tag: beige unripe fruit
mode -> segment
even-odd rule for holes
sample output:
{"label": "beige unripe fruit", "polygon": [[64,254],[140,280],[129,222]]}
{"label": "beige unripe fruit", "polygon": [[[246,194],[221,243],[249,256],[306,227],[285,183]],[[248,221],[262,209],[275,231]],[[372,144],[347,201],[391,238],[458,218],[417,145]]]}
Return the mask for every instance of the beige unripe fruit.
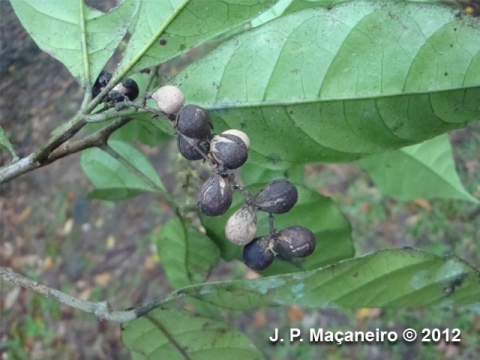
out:
{"label": "beige unripe fruit", "polygon": [[182,107],[185,101],[184,93],[178,88],[174,86],[168,85],[160,88],[151,95],[152,99],[156,102],[157,105],[160,110],[167,114],[176,114]]}
{"label": "beige unripe fruit", "polygon": [[228,240],[234,244],[240,246],[246,245],[254,239],[257,228],[257,221],[256,217],[255,212],[251,207],[247,206],[236,211],[228,220],[225,226],[225,233]]}
{"label": "beige unripe fruit", "polygon": [[233,135],[238,137],[243,141],[247,148],[249,150],[250,142],[249,138],[247,134],[239,130],[235,129],[230,129],[223,132],[221,133],[224,134],[228,134]]}

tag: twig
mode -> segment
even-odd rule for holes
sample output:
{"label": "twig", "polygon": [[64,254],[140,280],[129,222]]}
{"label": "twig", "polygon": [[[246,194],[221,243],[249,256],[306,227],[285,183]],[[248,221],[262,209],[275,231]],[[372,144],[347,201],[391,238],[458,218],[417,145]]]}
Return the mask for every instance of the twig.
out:
{"label": "twig", "polygon": [[126,322],[138,318],[136,310],[114,311],[113,312],[108,302],[94,302],[82,300],[71,296],[57,290],[41,284],[14,272],[6,268],[0,267],[0,277],[15,284],[32,290],[47,297],[52,298],[61,303],[86,312],[95,314],[99,318],[117,322]]}
{"label": "twig", "polygon": [[33,170],[47,165],[57,160],[66,156],[89,148],[102,146],[113,132],[130,121],[130,118],[121,118],[113,121],[103,128],[94,133],[83,138],[69,143],[64,143],[51,152],[47,158],[42,162],[36,161],[33,153],[15,163],[0,168],[0,184],[5,183],[23,174]]}
{"label": "twig", "polygon": [[179,292],[179,291],[172,293],[169,297],[162,299],[158,299],[147,304],[131,309],[116,311],[112,311],[111,307],[106,301],[96,302],[87,301],[76,298],[57,290],[41,284],[26,277],[16,273],[10,269],[0,267],[0,278],[25,288],[30,289],[40,294],[53,299],[61,303],[86,312],[91,313],[102,319],[117,322],[127,322],[136,319],[145,315],[150,311],[161,306],[173,301],[176,301],[189,296],[188,291]]}

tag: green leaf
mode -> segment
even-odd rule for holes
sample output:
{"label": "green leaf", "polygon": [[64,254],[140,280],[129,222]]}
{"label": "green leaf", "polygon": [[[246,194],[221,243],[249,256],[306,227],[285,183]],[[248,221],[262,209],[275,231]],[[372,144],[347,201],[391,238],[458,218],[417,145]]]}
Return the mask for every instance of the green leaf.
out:
{"label": "green leaf", "polygon": [[[89,197],[115,201],[132,197],[145,192],[153,192],[155,191],[143,182],[119,162],[108,154],[100,149],[95,148],[83,150],[80,161],[82,168],[87,176],[97,189],[89,194]],[[137,167],[140,171],[161,188],[164,188],[162,183],[155,170],[146,157],[138,150],[131,145],[120,141],[112,140],[108,143],[113,149]]]}
{"label": "green leaf", "polygon": [[134,119],[113,133],[111,139],[129,142],[133,143],[137,140],[149,146],[155,146],[171,139],[173,134],[173,128],[165,123],[165,121],[157,119],[151,119],[151,115],[147,113],[145,114],[135,114],[132,116]]}
{"label": "green leaf", "polygon": [[11,153],[12,157],[12,161],[15,161],[19,159],[12,145],[9,140],[6,136],[2,127],[0,125],[0,150],[2,146],[4,147]]}
{"label": "green leaf", "polygon": [[22,24],[40,48],[48,53],[64,64],[70,72],[79,82],[84,87],[93,84],[108,60],[112,55],[125,34],[134,16],[137,6],[137,0],[125,0],[116,8],[105,14],[97,10],[92,9],[84,5],[83,0],[52,0],[41,2],[34,0],[11,0],[12,5]]}
{"label": "green leaf", "polygon": [[192,284],[196,284],[206,281],[211,271],[218,263],[220,259],[220,252],[218,248],[212,240],[198,229],[190,225],[183,224],[178,218],[172,218],[164,225],[160,234],[156,242],[160,259],[165,269],[166,274],[170,284],[177,289]]}
{"label": "green leaf", "polygon": [[480,203],[477,199],[470,195],[463,186],[456,171],[449,139],[446,134],[417,145],[414,145],[397,150],[376,155],[360,160],[361,166],[369,173],[376,185],[383,193],[404,201],[419,198],[455,198]]}
{"label": "green leaf", "polygon": [[241,28],[254,18],[274,4],[278,0],[229,0],[225,1],[211,0],[173,0],[161,2],[153,0],[144,0],[141,4],[134,28],[130,30],[132,35],[118,70],[122,77],[129,73],[134,72],[161,63],[224,33],[231,32],[233,28]]}
{"label": "green leaf", "polygon": [[292,304],[309,307],[342,307],[347,308],[372,307],[390,307],[394,308],[417,307],[467,307],[478,312],[480,311],[480,286],[478,280],[480,274],[476,269],[453,255],[438,256],[410,248],[377,251],[359,258],[349,259],[321,269],[249,280],[203,284],[179,290],[179,292],[202,300],[220,307],[232,310],[245,310],[265,306]]}
{"label": "green leaf", "polygon": [[167,310],[157,309],[148,313],[147,315],[123,325],[122,339],[127,348],[132,350],[132,360],[154,360],[158,359],[181,360],[186,359],[165,335],[166,331],[191,360],[215,360],[219,359],[246,360],[264,359],[261,354],[245,335],[224,323],[190,313],[186,311],[169,309]]}
{"label": "green leaf", "polygon": [[[315,268],[354,256],[354,250],[351,235],[351,228],[347,219],[330,198],[321,195],[301,185],[296,184],[299,195],[298,201],[294,208],[286,214],[280,215],[275,215],[275,227],[280,230],[289,226],[298,225],[307,227],[316,235],[317,243],[314,253],[305,259],[289,262],[278,259],[266,270],[261,273],[268,274],[273,274],[293,272]],[[225,223],[230,216],[243,205],[243,197],[236,192],[232,206],[225,215],[218,217],[209,217],[201,215],[201,221],[209,236],[213,239],[221,250],[222,256],[225,260],[242,259],[242,247],[231,244],[226,238],[224,232]],[[256,236],[261,236],[267,234],[269,230],[268,215],[263,212],[257,212],[257,224],[258,228]],[[257,193],[265,184],[257,184],[245,188],[253,194]]]}
{"label": "green leaf", "polygon": [[417,143],[462,126],[480,118],[480,21],[466,17],[457,18],[454,11],[438,5],[385,1],[381,2],[353,2],[330,9],[320,8],[303,10],[277,19],[233,38],[182,71],[172,80],[185,94],[187,101],[209,109],[217,131],[229,128],[238,128],[247,133],[251,140],[250,161],[276,169],[312,162],[344,162]]}

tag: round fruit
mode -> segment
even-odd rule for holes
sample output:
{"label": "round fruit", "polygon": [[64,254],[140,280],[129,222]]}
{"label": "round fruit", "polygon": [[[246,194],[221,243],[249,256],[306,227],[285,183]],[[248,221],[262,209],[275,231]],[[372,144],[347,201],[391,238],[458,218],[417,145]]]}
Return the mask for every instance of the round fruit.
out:
{"label": "round fruit", "polygon": [[177,146],[179,151],[186,159],[191,161],[204,159],[204,157],[198,149],[199,149],[206,155],[209,150],[209,142],[205,140],[192,139],[181,135],[177,136]]}
{"label": "round fruit", "polygon": [[238,168],[244,164],[248,158],[248,149],[244,141],[238,136],[230,134],[224,132],[213,137],[210,144],[210,152],[215,160],[221,165],[228,169],[234,169]]}
{"label": "round fruit", "polygon": [[301,258],[309,256],[315,250],[316,242],[315,235],[308,229],[304,227],[296,225],[284,229],[277,234],[275,248],[278,252],[288,258],[296,257],[297,258]]}
{"label": "round fruit", "polygon": [[102,90],[106,87],[108,83],[111,79],[112,78],[112,74],[108,72],[104,71],[101,71],[100,75],[98,76],[92,89],[92,97],[94,98],[98,96]]}
{"label": "round fruit", "polygon": [[251,242],[255,236],[257,229],[257,221],[256,217],[255,212],[251,207],[247,206],[236,211],[228,220],[225,226],[225,235],[229,241],[236,245],[242,246],[247,244]]}
{"label": "round fruit", "polygon": [[176,114],[182,107],[185,101],[184,95],[182,91],[178,88],[174,86],[168,85],[160,88],[151,95],[158,107],[161,111],[167,114]]}
{"label": "round fruit", "polygon": [[139,93],[139,89],[137,84],[133,79],[127,78],[129,79],[124,79],[121,83],[117,84],[107,96],[106,99],[107,102],[121,102],[129,100],[132,101],[137,98]]}
{"label": "round fruit", "polygon": [[250,146],[250,141],[248,135],[245,133],[239,130],[235,129],[231,129],[223,132],[221,133],[224,134],[234,135],[238,137],[243,141],[247,148],[248,150]]}
{"label": "round fruit", "polygon": [[224,214],[228,210],[231,205],[233,196],[233,190],[232,183],[227,179],[217,174],[215,174],[205,182],[202,187],[198,196],[198,209],[204,214],[208,216],[219,216]]}
{"label": "round fruit", "polygon": [[274,262],[275,254],[272,248],[274,240],[270,235],[265,236],[256,238],[244,247],[243,252],[243,260],[246,265],[250,268],[258,271],[263,270],[270,266]]}
{"label": "round fruit", "polygon": [[296,203],[298,199],[298,192],[295,186],[290,182],[281,178],[280,180],[275,180],[266,185],[254,198],[254,204],[259,210],[275,214],[282,214],[288,212]]}
{"label": "round fruit", "polygon": [[211,129],[213,129],[213,125],[210,118],[208,114],[205,110],[198,106],[194,105],[186,105],[181,108],[178,112],[176,119],[176,127],[177,131],[186,136],[190,138],[199,139],[204,139],[209,137]]}

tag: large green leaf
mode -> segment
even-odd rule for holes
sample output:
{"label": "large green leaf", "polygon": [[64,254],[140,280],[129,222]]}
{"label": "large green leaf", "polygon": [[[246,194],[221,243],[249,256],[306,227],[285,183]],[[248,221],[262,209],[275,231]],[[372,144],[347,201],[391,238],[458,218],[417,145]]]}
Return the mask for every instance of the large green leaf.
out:
{"label": "large green leaf", "polygon": [[163,227],[156,241],[159,257],[165,269],[166,274],[170,284],[175,288],[180,288],[192,284],[196,284],[206,281],[211,271],[218,263],[220,259],[220,251],[213,241],[199,230],[191,225],[184,224],[177,218],[171,218]]}
{"label": "large green leaf", "polygon": [[[245,335],[224,323],[190,313],[186,311],[169,309],[157,309],[148,313],[147,315],[123,325],[122,337],[124,344],[132,351],[132,360],[155,360],[160,359],[177,360],[184,360],[188,358],[194,360],[222,360],[226,359],[239,360],[252,360],[263,359],[261,354]],[[176,342],[175,346],[170,339]],[[179,352],[180,347],[184,353]]]}
{"label": "large green leaf", "polygon": [[258,183],[266,183],[273,180],[280,178],[284,178],[294,183],[300,184],[304,184],[304,176],[305,170],[304,165],[295,166],[288,169],[274,170],[267,168],[263,166],[251,163],[247,163],[241,167],[242,173],[242,181],[245,186],[252,185]]}
{"label": "large green leaf", "polygon": [[140,5],[138,16],[131,31],[132,35],[122,61],[117,71],[121,78],[128,73],[138,71],[147,67],[158,64],[184,52],[226,32],[231,32],[233,28],[240,28],[274,4],[278,0],[229,0],[225,1],[211,0],[173,0],[167,1],[143,0]]}
{"label": "large green leaf", "polygon": [[329,8],[306,9],[277,19],[233,38],[178,74],[172,81],[183,89],[188,102],[208,108],[218,131],[231,127],[242,129],[251,139],[250,161],[274,168],[287,168],[294,164],[313,162],[342,162],[420,142],[480,118],[480,21],[468,17],[458,18],[453,10],[438,5],[386,1],[382,2],[354,2]]}
{"label": "large green leaf", "polygon": [[93,83],[104,66],[113,53],[124,36],[132,20],[137,9],[137,0],[123,0],[118,7],[107,13],[103,13],[85,6],[83,0],[50,0],[46,1],[30,0],[11,0],[12,5],[22,24],[41,49],[47,52],[65,65],[73,76],[84,86]]}
{"label": "large green leaf", "polygon": [[227,309],[236,310],[243,310],[266,306],[289,304],[311,307],[343,307],[348,308],[371,307],[391,307],[396,308],[433,306],[444,307],[467,307],[478,312],[480,308],[480,293],[479,272],[468,264],[452,255],[442,257],[410,248],[377,251],[359,258],[349,259],[324,268],[298,273],[280,275],[252,280],[212,283],[181,289],[179,292]]}
{"label": "large green leaf", "polygon": [[[317,245],[314,253],[305,259],[292,262],[287,262],[277,258],[269,268],[262,273],[267,274],[277,274],[311,269],[354,256],[353,243],[351,237],[351,228],[349,222],[330,198],[321,195],[316,192],[297,184],[299,195],[298,201],[294,208],[286,214],[280,215],[275,215],[275,225],[278,230],[295,225],[305,226],[315,233],[317,241]],[[226,238],[224,232],[224,226],[229,216],[243,205],[243,197],[237,193],[234,197],[234,201],[230,209],[225,215],[218,217],[201,216],[202,225],[206,228],[208,234],[218,245],[222,253],[222,257],[228,261],[242,258],[242,247],[231,244]],[[257,236],[267,235],[269,229],[268,216],[263,212],[257,212],[258,225]],[[265,184],[256,184],[246,188],[255,195]]]}
{"label": "large green leaf", "polygon": [[[115,201],[132,197],[145,192],[154,192],[154,189],[147,185],[118,161],[105,152],[96,148],[83,150],[80,161],[83,170],[88,177],[97,188],[89,194],[89,197]],[[138,150],[131,145],[125,142],[114,140],[110,140],[109,145],[117,152],[128,161],[136,166],[139,170],[159,187],[164,188],[162,183],[155,170],[145,156]]]}
{"label": "large green leaf", "polygon": [[453,159],[451,146],[447,135],[443,135],[418,145],[414,145],[397,150],[371,156],[359,161],[361,166],[366,169],[378,188],[384,193],[401,200],[412,200],[419,197],[428,198],[456,198],[477,203],[480,202],[467,192],[463,186],[456,171]]}

